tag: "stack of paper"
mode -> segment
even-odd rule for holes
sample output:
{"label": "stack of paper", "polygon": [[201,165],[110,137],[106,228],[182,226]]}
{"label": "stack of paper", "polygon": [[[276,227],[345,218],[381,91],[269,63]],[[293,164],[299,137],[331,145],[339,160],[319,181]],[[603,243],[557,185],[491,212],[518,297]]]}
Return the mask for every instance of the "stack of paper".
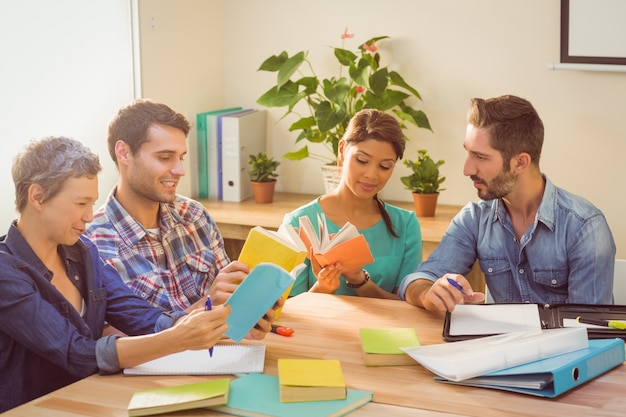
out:
{"label": "stack of paper", "polygon": [[517,332],[462,341],[442,344],[406,348],[402,349],[423,366],[439,376],[454,381],[459,381],[519,365],[588,347],[587,331],[583,328],[562,328],[560,329],[549,329],[539,333],[529,332]]}

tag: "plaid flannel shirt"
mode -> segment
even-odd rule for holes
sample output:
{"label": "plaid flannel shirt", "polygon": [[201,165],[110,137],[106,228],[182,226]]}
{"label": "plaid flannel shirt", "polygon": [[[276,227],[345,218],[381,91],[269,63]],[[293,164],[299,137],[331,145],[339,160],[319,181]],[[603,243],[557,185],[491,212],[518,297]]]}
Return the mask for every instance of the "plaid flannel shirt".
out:
{"label": "plaid flannel shirt", "polygon": [[200,299],[208,290],[220,270],[230,262],[224,248],[224,242],[214,220],[207,211],[199,202],[178,195],[173,203],[160,203],[159,224],[159,236],[153,235],[134,219],[116,200],[114,187],[104,205],[95,212],[93,221],[89,226],[85,234],[96,244],[104,261],[115,267],[127,285],[137,294],[153,305],[165,311],[184,309]]}

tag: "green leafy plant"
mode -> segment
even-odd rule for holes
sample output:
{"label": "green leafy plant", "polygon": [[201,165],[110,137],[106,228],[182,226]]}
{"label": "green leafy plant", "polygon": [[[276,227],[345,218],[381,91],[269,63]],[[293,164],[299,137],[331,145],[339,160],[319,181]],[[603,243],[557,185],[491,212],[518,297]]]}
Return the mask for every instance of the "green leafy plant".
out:
{"label": "green leafy plant", "polygon": [[412,174],[400,178],[405,187],[413,192],[421,194],[428,194],[437,193],[446,189],[440,189],[440,185],[445,181],[445,177],[440,177],[439,172],[439,167],[446,161],[442,160],[435,162],[428,154],[426,150],[418,150],[418,157],[416,161],[405,159],[404,164],[412,170]]}
{"label": "green leafy plant", "polygon": [[[267,107],[287,107],[283,118],[293,113],[298,119],[289,127],[289,131],[300,131],[295,142],[306,141],[323,144],[330,152],[334,159],[328,156],[310,153],[307,145],[294,152],[288,152],[282,156],[294,161],[310,157],[332,164],[337,157],[338,144],[343,135],[351,117],[364,107],[393,112],[404,130],[407,122],[418,127],[432,130],[428,119],[424,112],[415,108],[408,104],[409,99],[414,98],[421,100],[420,94],[395,71],[390,70],[387,66],[381,66],[377,42],[390,38],[386,36],[373,37],[359,46],[357,53],[343,48],[345,40],[354,36],[346,31],[342,35],[342,48],[332,48],[339,65],[339,75],[320,80],[307,57],[308,52],[300,51],[291,56],[285,51],[267,58],[257,70],[264,71],[277,72],[277,82],[257,100],[258,104]],[[300,101],[304,103],[309,113],[304,115],[297,113],[296,106]]]}
{"label": "green leafy plant", "polygon": [[267,155],[265,152],[261,152],[256,155],[251,154],[249,157],[248,163],[251,167],[249,174],[250,180],[256,182],[267,182],[274,181],[278,176],[276,170],[280,163]]}

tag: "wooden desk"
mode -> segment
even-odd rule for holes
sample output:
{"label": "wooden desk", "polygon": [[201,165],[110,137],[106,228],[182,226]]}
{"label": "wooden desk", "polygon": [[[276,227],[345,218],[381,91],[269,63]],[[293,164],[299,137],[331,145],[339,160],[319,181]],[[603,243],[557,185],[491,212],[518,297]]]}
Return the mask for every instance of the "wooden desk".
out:
{"label": "wooden desk", "polygon": [[[282,222],[284,215],[305,204],[315,199],[318,195],[279,192],[275,194],[273,204],[257,204],[252,197],[240,203],[216,200],[198,199],[206,208],[215,220],[225,241],[225,246],[227,253],[231,259],[237,259],[250,229],[258,225],[271,230],[276,230]],[[460,210],[462,206],[448,205],[438,205],[435,217],[422,217],[418,219],[421,228],[423,252],[422,259],[426,259],[439,244],[451,220]],[[477,264],[467,277],[475,291],[483,292],[485,287],[484,276]],[[414,210],[412,202],[403,202],[389,201],[390,204],[412,211]]]}
{"label": "wooden desk", "polygon": [[[288,300],[282,312],[280,323],[295,328],[295,335],[289,338],[270,333],[263,342],[267,345],[265,373],[276,375],[278,358],[323,358],[340,360],[348,387],[373,391],[375,401],[349,414],[354,417],[387,415],[400,416],[538,416],[622,416],[626,391],[626,365],[622,365],[556,399],[547,399],[495,390],[448,385],[435,382],[431,373],[419,365],[394,367],[364,367],[357,330],[361,327],[415,327],[423,344],[441,343],[443,315],[416,308],[401,301],[307,293],[303,293]],[[105,376],[95,375],[9,411],[4,415],[25,417],[114,416],[127,416],[126,407],[133,392],[140,389],[200,381],[203,377],[179,376],[125,377],[121,375]],[[175,414],[181,416],[219,415],[205,410],[194,410]]]}

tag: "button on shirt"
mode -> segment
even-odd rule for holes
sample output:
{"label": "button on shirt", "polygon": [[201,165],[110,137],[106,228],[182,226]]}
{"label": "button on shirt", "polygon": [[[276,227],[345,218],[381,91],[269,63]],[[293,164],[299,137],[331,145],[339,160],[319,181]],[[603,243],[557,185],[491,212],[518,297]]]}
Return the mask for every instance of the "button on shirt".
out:
{"label": "button on shirt", "polygon": [[515,236],[509,215],[501,200],[493,200],[468,203],[453,219],[440,244],[427,260],[421,263],[415,272],[405,277],[397,293],[403,300],[407,286],[416,279],[423,278],[434,281],[448,273],[467,274],[477,258],[485,275],[486,283],[495,302],[526,302],[552,304],[563,303],[613,304],[613,272],[616,247],[610,230],[603,213],[586,200],[557,187],[546,178],[545,191],[534,222],[518,241]]}
{"label": "button on shirt", "polygon": [[109,195],[106,202],[94,215],[94,219],[85,232],[95,243],[105,261],[116,268],[126,284],[137,294],[153,305],[165,311],[184,309],[200,299],[206,293],[220,270],[230,262],[224,248],[223,239],[213,219],[199,202],[178,195],[173,203],[160,204],[158,233],[151,232],[138,223],[115,199],[115,187]]}

